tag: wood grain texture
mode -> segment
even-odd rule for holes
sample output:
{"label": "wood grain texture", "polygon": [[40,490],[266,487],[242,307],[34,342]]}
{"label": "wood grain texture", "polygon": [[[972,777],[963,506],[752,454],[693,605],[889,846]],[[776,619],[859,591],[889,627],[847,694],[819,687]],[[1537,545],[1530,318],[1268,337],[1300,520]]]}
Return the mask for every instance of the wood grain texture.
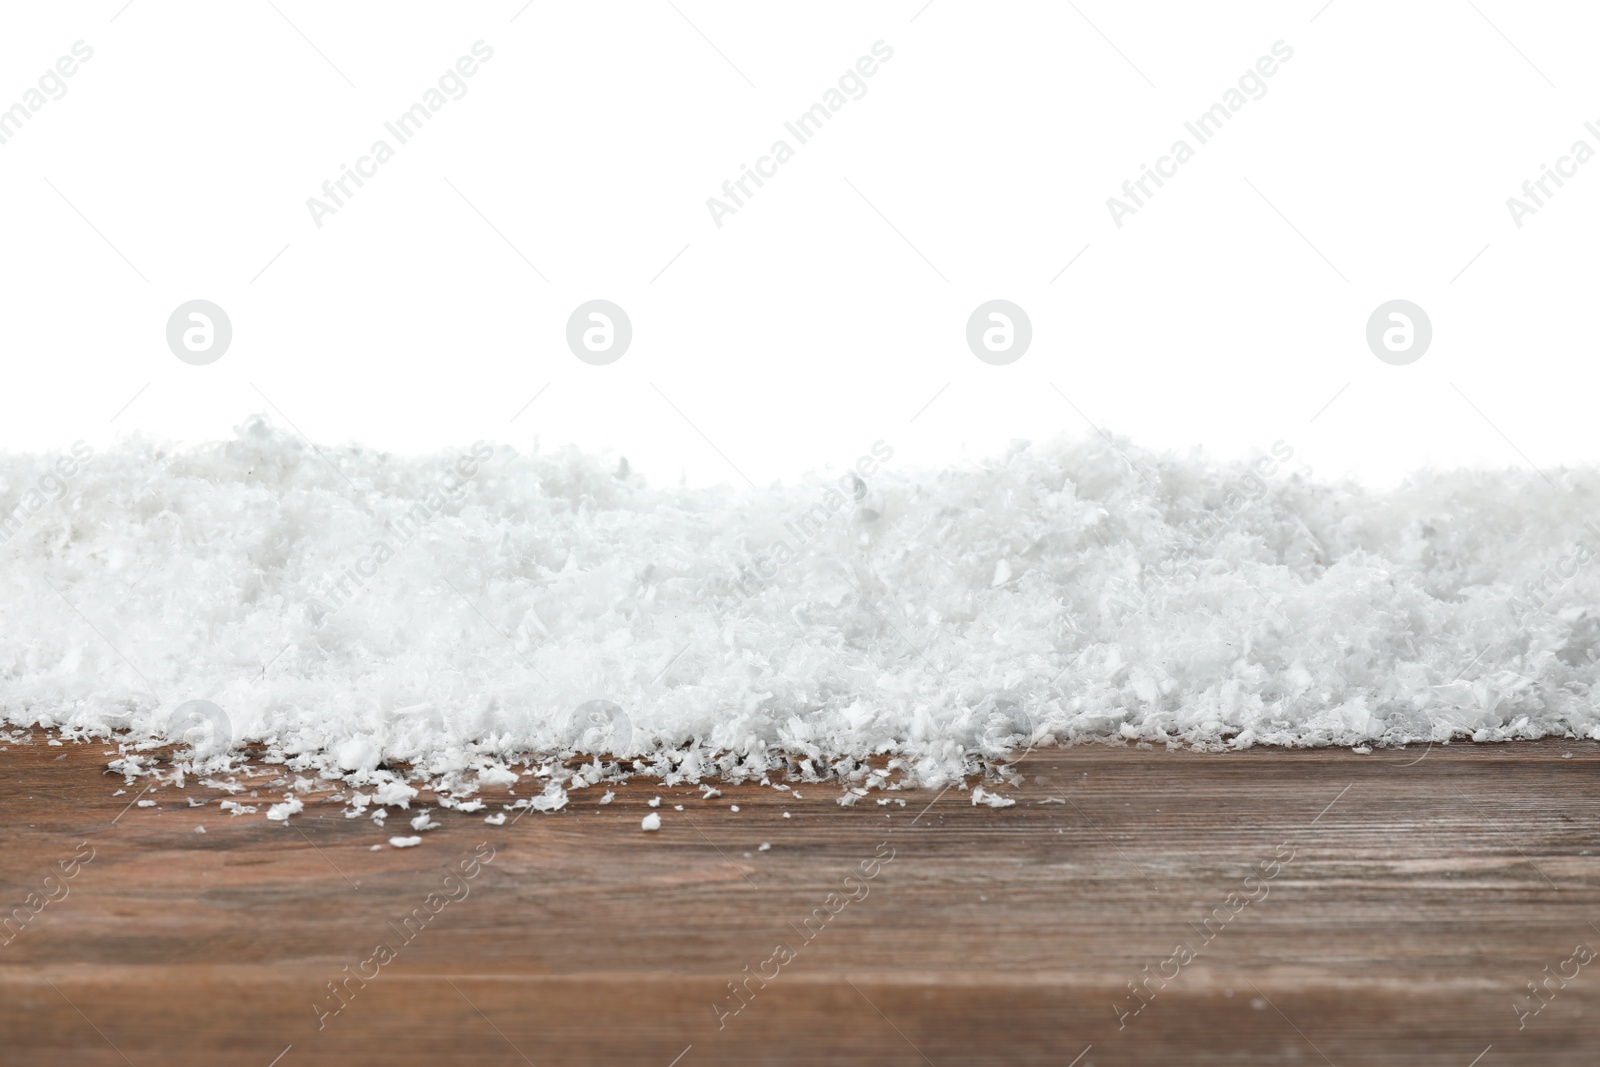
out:
{"label": "wood grain texture", "polygon": [[[1581,968],[1534,1016],[1525,983],[1565,970],[1578,944],[1600,947],[1600,752],[1593,743],[1545,742],[1372,753],[1264,750],[1218,755],[1097,745],[1030,754],[1010,808],[974,807],[967,789],[880,794],[840,808],[838,785],[798,785],[802,798],[754,785],[722,788],[721,798],[636,778],[602,807],[599,788],[575,791],[568,809],[489,827],[482,816],[443,811],[419,848],[370,850],[396,832],[313,802],[287,825],[220,813],[213,788],[158,789],[155,808],[131,807],[99,744],[48,747],[42,739],[0,752],[0,905],[10,912],[85,841],[95,855],[0,951],[0,1063],[98,1065],[422,1064],[754,1064],[1056,1064],[1375,1064],[1593,1064],[1600,1037],[1600,960]],[[397,952],[330,1017],[325,983],[369,958],[380,942]],[[456,901],[429,913],[424,900],[482,842],[495,851]],[[638,823],[659,794],[662,830],[643,834]],[[750,983],[738,1013],[727,983],[774,970]],[[419,907],[428,918],[404,941],[399,925]],[[859,865],[893,850],[871,878]],[[1144,1008],[1130,991],[1148,973]],[[1197,954],[1172,963],[1180,943]]]}

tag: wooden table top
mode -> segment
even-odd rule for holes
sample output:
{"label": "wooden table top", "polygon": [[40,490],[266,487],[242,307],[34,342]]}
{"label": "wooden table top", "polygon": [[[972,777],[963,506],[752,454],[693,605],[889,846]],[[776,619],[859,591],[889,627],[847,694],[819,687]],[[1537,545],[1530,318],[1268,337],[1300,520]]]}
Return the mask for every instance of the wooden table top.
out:
{"label": "wooden table top", "polygon": [[[708,1064],[1231,1064],[1594,1064],[1600,1043],[1600,796],[1600,745],[1560,741],[1371,752],[1257,749],[1224,755],[1095,744],[1030,754],[1018,785],[985,784],[1014,805],[973,804],[974,779],[945,791],[876,792],[842,808],[838,783],[722,786],[720,797],[650,779],[573,791],[565,810],[486,825],[483,815],[438,810],[419,847],[396,849],[386,839],[412,830],[396,815],[385,830],[314,797],[287,824],[218,810],[225,793],[194,783],[143,795],[106,770],[106,744],[48,746],[42,733],[0,758],[0,1063],[33,1065],[596,1064],[695,1067]],[[660,831],[639,828],[659,795]]]}

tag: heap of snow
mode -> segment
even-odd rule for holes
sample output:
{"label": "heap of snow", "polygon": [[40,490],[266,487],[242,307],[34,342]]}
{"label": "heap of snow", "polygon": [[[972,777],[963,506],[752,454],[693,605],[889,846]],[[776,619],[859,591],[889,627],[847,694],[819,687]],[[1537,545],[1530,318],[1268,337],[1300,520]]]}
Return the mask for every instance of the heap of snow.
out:
{"label": "heap of snow", "polygon": [[1220,465],[1099,439],[1017,447],[986,465],[924,473],[899,470],[887,445],[846,472],[759,490],[653,488],[622,465],[569,451],[546,455],[484,445],[419,460],[354,448],[313,448],[257,419],[226,443],[175,452],[135,439],[110,452],[0,457],[0,720],[79,735],[185,740],[203,757],[256,743],[326,772],[365,773],[397,761],[442,776],[520,756],[577,751],[656,759],[666,752],[684,777],[742,772],[785,756],[807,763],[893,752],[923,781],[1026,746],[1112,737],[1214,746],[1400,743],[1468,737],[1600,736],[1591,690],[1600,674],[1600,528],[1591,523],[1600,471],[1563,471],[1551,484],[1516,473],[1425,473],[1392,493],[1307,481],[1279,447],[1253,464]]}

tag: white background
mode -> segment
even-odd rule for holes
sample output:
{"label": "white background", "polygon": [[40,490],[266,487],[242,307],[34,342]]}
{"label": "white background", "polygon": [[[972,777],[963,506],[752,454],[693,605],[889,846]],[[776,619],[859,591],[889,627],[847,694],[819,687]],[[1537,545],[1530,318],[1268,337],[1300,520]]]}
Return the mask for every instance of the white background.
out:
{"label": "white background", "polygon": [[[974,3],[966,0],[758,5],[708,0],[430,4],[112,1],[6,6],[0,38],[0,108],[12,105],[79,39],[95,56],[1,149],[3,361],[0,447],[38,451],[143,432],[187,442],[222,438],[253,411],[324,441],[415,452],[482,439],[615,450],[654,480],[763,482],[854,458],[880,437],[896,447],[896,463],[945,463],[1100,425],[1145,445],[1245,454],[1284,439],[1317,471],[1385,481],[1427,463],[1553,468],[1594,459],[1593,257],[1600,161],[1589,164],[1518,230],[1505,201],[1580,138],[1600,110],[1592,52],[1600,16],[1590,5],[1347,0],[1236,4]],[[720,230],[705,201],[753,161],[880,39],[895,52],[853,100]],[[1116,228],[1105,205],[1281,39],[1295,55],[1145,208]],[[320,230],[305,206],[481,38],[495,57]],[[1434,322],[1433,348],[1410,367],[1384,365],[1365,347],[1365,321],[1376,305],[1398,296],[1422,305]],[[564,345],[567,315],[595,296],[622,304],[634,322],[634,346],[612,366],[584,365]],[[995,296],[1018,302],[1033,319],[1033,348],[1009,367],[980,363],[964,344],[967,315]],[[196,296],[218,302],[233,319],[233,347],[209,367],[184,365],[165,346],[167,315]]]}

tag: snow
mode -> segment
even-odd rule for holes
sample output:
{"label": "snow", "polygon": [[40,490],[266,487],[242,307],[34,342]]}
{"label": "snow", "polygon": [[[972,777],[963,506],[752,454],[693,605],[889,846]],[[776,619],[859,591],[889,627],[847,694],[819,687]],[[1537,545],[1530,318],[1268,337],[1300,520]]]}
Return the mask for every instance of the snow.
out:
{"label": "snow", "polygon": [[531,798],[529,806],[541,812],[553,812],[565,807],[568,802],[568,793],[557,783],[553,781],[546,785],[544,792],[538,797]]}
{"label": "snow", "polygon": [[[1219,464],[1098,438],[1015,448],[984,463],[919,473],[889,464],[868,478],[873,508],[860,510],[836,471],[788,485],[703,489],[650,485],[609,458],[484,445],[417,459],[346,446],[313,451],[295,435],[255,419],[224,443],[176,451],[136,438],[87,459],[47,508],[28,498],[53,455],[0,455],[0,660],[6,724],[60,729],[79,738],[169,739],[195,749],[193,772],[214,773],[243,745],[259,745],[302,771],[370,787],[374,804],[407,808],[421,784],[475,772],[482,788],[516,787],[508,762],[569,752],[661,762],[682,781],[758,775],[788,765],[801,779],[824,778],[841,761],[893,755],[913,782],[942,782],[1030,746],[1117,739],[1219,748],[1258,744],[1380,746],[1461,738],[1600,737],[1591,690],[1600,680],[1599,472],[1429,472],[1387,492],[1309,479],[1281,441],[1254,463]],[[133,780],[155,761],[125,750],[110,766]],[[558,812],[567,796],[553,781],[530,806]],[[216,722],[177,712],[201,699],[222,709]]]}
{"label": "snow", "polygon": [[518,774],[501,764],[493,764],[479,768],[477,774],[478,783],[484,787],[502,787],[509,788],[514,786],[518,779]]}
{"label": "snow", "polygon": [[393,836],[389,838],[389,844],[396,848],[408,848],[417,846],[421,844],[422,840],[421,836]]}
{"label": "snow", "polygon": [[975,806],[982,804],[994,808],[1003,808],[1013,806],[1016,802],[1015,800],[990,791],[986,791],[982,786],[974,787],[971,797],[971,803]]}
{"label": "snow", "polygon": [[297,797],[291,795],[286,797],[284,802],[272,805],[268,809],[266,816],[269,820],[278,821],[287,821],[291,815],[297,814],[303,810],[304,806],[303,802]]}
{"label": "snow", "polygon": [[641,830],[648,832],[658,831],[662,824],[661,816],[656,812],[649,812],[641,819]]}

